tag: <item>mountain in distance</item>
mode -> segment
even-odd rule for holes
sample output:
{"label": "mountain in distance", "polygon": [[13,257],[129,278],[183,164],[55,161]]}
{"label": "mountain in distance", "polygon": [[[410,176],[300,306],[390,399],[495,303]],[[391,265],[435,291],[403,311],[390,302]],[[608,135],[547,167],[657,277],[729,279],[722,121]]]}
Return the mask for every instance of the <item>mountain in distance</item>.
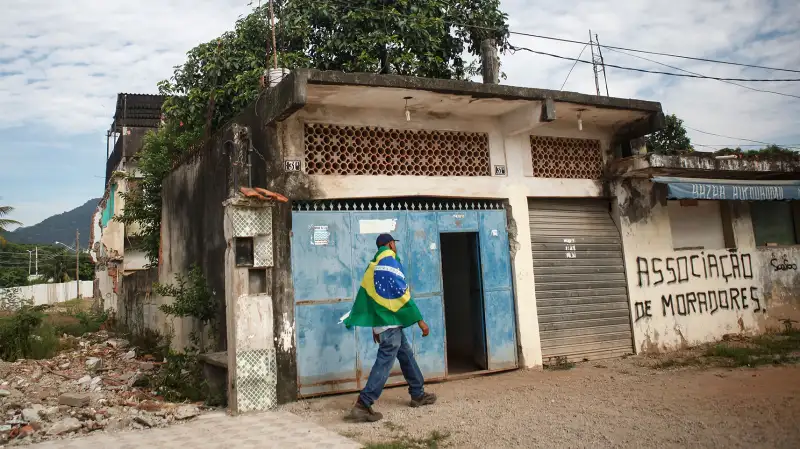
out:
{"label": "mountain in distance", "polygon": [[35,225],[18,228],[11,232],[5,234],[5,238],[10,242],[22,244],[46,244],[51,245],[57,241],[75,247],[75,233],[77,229],[80,233],[81,248],[85,248],[88,243],[91,230],[91,223],[92,217],[101,198],[96,198],[88,201],[83,205],[69,211],[52,216]]}

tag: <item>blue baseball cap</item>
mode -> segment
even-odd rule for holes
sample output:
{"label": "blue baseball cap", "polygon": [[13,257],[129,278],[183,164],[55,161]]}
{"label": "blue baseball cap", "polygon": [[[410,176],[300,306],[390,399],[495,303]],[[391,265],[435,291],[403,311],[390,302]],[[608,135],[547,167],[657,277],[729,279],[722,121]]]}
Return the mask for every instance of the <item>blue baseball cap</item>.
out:
{"label": "blue baseball cap", "polygon": [[385,246],[389,244],[389,243],[393,241],[397,241],[389,234],[381,234],[377,237],[376,241],[376,245],[379,247]]}

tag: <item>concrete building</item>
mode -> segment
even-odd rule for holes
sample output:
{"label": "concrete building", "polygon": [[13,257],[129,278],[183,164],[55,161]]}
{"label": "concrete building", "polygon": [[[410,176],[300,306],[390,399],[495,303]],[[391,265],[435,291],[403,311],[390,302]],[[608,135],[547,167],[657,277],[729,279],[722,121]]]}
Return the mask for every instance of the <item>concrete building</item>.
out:
{"label": "concrete building", "polygon": [[92,229],[90,253],[96,264],[95,291],[93,296],[102,300],[106,309],[121,310],[118,301],[123,277],[145,269],[147,262],[144,252],[137,248],[138,238],[138,227],[134,225],[127,226],[113,219],[123,212],[124,206],[124,194],[136,186],[136,155],[142,146],[144,135],[150,130],[157,129],[161,121],[161,108],[164,98],[156,95],[131,94],[119,93],[117,99],[114,120],[107,134],[109,145],[106,162],[105,189],[103,196],[92,219]]}
{"label": "concrete building", "polygon": [[646,154],[620,160],[612,164],[612,172],[619,176],[614,187],[625,256],[636,352],[671,350],[716,340],[730,333],[758,334],[770,328],[782,328],[784,320],[800,320],[800,277],[797,272],[799,218],[796,200],[800,199],[800,177],[798,159],[717,159],[709,155],[667,156]]}
{"label": "concrete building", "polygon": [[[226,307],[219,312],[224,331],[217,363],[228,367],[230,405],[240,411],[264,408],[302,396],[355,390],[364,384],[376,350],[368,329],[347,330],[337,322],[350,306],[378,232],[390,232],[398,238],[417,303],[432,327],[432,335],[423,339],[416,330],[407,330],[427,379],[441,379],[534,366],[558,357],[591,358],[632,353],[633,347],[621,239],[611,213],[611,192],[604,176],[612,160],[631,153],[630,141],[657,130],[664,120],[659,103],[469,82],[298,70],[267,91],[238,118],[184,160],[165,180],[163,190],[162,257],[157,280],[168,283],[195,263],[202,267],[210,287]],[[287,204],[254,194],[249,187],[260,187],[289,197]]]}
{"label": "concrete building", "polygon": [[[356,390],[363,386],[377,349],[368,329],[347,330],[338,321],[350,308],[378,233],[389,232],[401,241],[399,248],[416,301],[433,332],[424,339],[416,328],[406,330],[427,380],[433,380],[537,366],[564,359],[576,361],[673,348],[719,338],[730,332],[758,333],[785,317],[797,316],[796,222],[792,203],[761,201],[797,197],[796,162],[755,162],[642,154],[640,138],[661,128],[663,120],[660,103],[500,85],[382,75],[295,70],[218,133],[189,152],[164,181],[159,269],[126,277],[120,307],[141,310],[146,326],[175,330],[179,348],[196,323],[167,321],[157,309],[166,300],[148,294],[153,281],[167,283],[198,265],[219,307],[215,353],[207,355],[208,363],[226,371],[229,405],[236,412],[265,409],[301,397]],[[390,382],[402,382],[399,369]]]}

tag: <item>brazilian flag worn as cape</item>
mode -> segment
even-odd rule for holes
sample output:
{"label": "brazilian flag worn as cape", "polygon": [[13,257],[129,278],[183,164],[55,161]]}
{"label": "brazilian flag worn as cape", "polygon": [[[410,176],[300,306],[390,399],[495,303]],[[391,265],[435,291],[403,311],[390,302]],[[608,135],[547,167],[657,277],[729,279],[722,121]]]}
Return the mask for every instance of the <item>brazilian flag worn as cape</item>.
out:
{"label": "brazilian flag worn as cape", "polygon": [[349,315],[344,319],[344,323],[348,329],[354,326],[359,327],[376,327],[398,325],[404,327],[410,326],[422,320],[421,313],[411,297],[409,288],[399,258],[396,253],[387,247],[380,247],[366,270],[359,290]]}

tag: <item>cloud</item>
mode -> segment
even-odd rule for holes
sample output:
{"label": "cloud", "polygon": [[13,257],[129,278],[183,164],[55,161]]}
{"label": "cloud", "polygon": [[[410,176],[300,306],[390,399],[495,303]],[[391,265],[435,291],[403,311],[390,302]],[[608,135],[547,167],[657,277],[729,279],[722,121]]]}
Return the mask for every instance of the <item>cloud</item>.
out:
{"label": "cloud", "polygon": [[[800,52],[796,51],[800,38],[797,18],[800,14],[799,1],[675,0],[668,2],[633,2],[621,0],[530,3],[523,0],[504,1],[504,6],[509,13],[512,30],[584,41],[588,40],[589,29],[598,34],[601,44],[776,67],[800,69]],[[612,96],[631,97],[660,101],[667,113],[675,113],[695,128],[718,134],[789,144],[800,143],[800,132],[797,127],[800,114],[800,99],[753,91],[717,81],[680,78],[632,72],[609,68],[607,72],[609,91]],[[523,52],[502,57],[503,70],[508,74],[510,84],[559,89],[573,63]],[[800,74],[753,69],[657,56],[637,54],[644,57],[708,76],[748,78],[799,78]],[[515,45],[576,58],[582,46],[515,35],[511,35],[511,42]],[[578,63],[565,88],[586,93],[596,92],[591,66]],[[670,72],[675,70],[625,54],[604,50],[605,63]],[[800,95],[800,83],[742,83],[756,88]],[[693,141],[699,143],[737,145],[745,142],[704,135],[690,130]],[[581,59],[591,60],[588,48]]]}
{"label": "cloud", "polygon": [[[236,18],[252,9],[247,0],[144,0],[133,3],[96,0],[30,0],[7,3],[0,18],[0,158],[0,194],[5,202],[17,205],[21,217],[27,225],[101,195],[105,161],[105,131],[111,122],[117,92],[155,93],[157,81],[170,77],[173,66],[183,63],[186,51],[233,28]],[[590,27],[604,44],[779,67],[800,68],[799,32],[800,2],[793,0],[672,0],[668,2],[617,0],[583,0],[564,2],[531,2],[527,0],[503,0],[512,30],[585,41]],[[715,133],[788,144],[800,142],[800,99],[750,91],[717,81],[688,79],[607,69],[610,95],[661,101],[666,112],[679,114],[690,127]],[[573,63],[520,51],[502,56],[502,70],[508,75],[507,84],[559,89]],[[791,77],[799,75],[647,55],[638,55],[699,73],[730,77]],[[581,45],[511,35],[512,44],[570,57],[578,56]],[[595,88],[591,66],[578,63],[564,89],[594,94]],[[663,66],[617,52],[603,52],[607,63],[671,72]],[[751,83],[755,87],[800,95],[800,83]],[[695,143],[737,145],[738,141],[689,132]],[[592,59],[588,48],[581,59]]]}
{"label": "cloud", "polygon": [[232,27],[238,16],[250,10],[246,0],[190,1],[182,0],[163,2],[150,0],[132,3],[91,0],[74,0],[67,2],[48,0],[30,0],[23,2],[11,2],[0,16],[0,75],[0,104],[0,129],[27,125],[31,123],[45,123],[57,132],[66,134],[101,133],[110,125],[117,92],[156,93],[156,82],[171,75],[173,66],[182,63],[186,51],[203,41],[210,40]]}

